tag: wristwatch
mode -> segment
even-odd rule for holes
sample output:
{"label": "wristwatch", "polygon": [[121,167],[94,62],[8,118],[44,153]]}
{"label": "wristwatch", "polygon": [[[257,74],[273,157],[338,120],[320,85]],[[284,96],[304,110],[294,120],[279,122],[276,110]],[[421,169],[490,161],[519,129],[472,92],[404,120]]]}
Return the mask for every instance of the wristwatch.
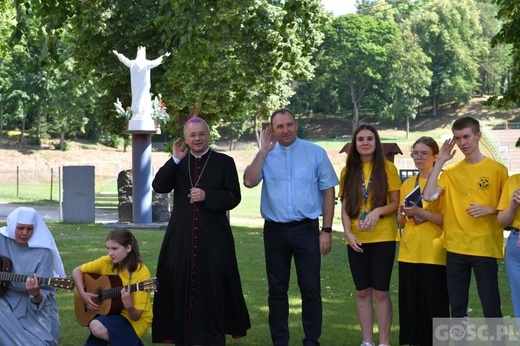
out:
{"label": "wristwatch", "polygon": [[36,294],[38,295],[29,295],[30,300],[32,301],[36,298],[40,296],[40,293]]}
{"label": "wristwatch", "polygon": [[326,233],[331,233],[332,231],[332,227],[322,227],[321,230],[322,231]]}

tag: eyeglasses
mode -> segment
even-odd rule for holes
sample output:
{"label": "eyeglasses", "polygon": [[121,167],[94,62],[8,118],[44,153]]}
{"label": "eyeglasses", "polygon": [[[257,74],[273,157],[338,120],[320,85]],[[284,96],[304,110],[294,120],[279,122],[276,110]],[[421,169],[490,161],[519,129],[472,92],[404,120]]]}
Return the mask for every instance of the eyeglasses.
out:
{"label": "eyeglasses", "polygon": [[200,138],[207,136],[208,134],[209,133],[202,132],[198,133],[191,133],[186,136],[192,139],[195,139],[197,137],[202,137]]}
{"label": "eyeglasses", "polygon": [[418,157],[427,158],[432,155],[431,153],[423,151],[424,152],[413,151],[411,155],[412,157],[416,158]]}

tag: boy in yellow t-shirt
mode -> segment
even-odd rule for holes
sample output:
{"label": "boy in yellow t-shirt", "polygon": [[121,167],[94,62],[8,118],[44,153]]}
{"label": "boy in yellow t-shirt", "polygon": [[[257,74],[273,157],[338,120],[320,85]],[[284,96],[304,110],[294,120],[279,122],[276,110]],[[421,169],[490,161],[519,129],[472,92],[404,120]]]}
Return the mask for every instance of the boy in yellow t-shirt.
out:
{"label": "boy in yellow t-shirt", "polygon": [[[498,268],[497,259],[503,258],[503,231],[497,220],[497,207],[502,189],[508,176],[507,167],[485,156],[480,152],[479,141],[482,136],[478,120],[468,117],[463,117],[456,120],[452,126],[453,137],[445,142],[441,148],[436,162],[423,192],[423,198],[428,201],[435,201],[444,191],[445,195],[445,204],[443,230],[447,257],[446,265],[449,297],[452,317],[464,317],[467,313],[469,288],[472,269],[474,272],[483,310],[484,317],[502,317],[498,281]],[[464,155],[464,159],[445,168],[443,174],[439,175],[444,164],[455,156],[455,143]]]}

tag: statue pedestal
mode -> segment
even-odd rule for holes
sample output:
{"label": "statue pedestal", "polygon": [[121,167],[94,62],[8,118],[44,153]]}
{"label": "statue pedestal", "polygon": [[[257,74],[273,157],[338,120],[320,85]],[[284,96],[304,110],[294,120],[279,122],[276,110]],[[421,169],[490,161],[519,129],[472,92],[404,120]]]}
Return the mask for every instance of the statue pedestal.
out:
{"label": "statue pedestal", "polygon": [[156,129],[155,120],[150,117],[142,117],[140,118],[131,118],[128,123],[128,127],[127,131],[129,132],[138,131],[145,131],[152,132],[155,134]]}
{"label": "statue pedestal", "polygon": [[151,156],[152,152],[151,139],[152,135],[157,134],[153,120],[150,118],[153,130],[149,131],[142,130],[134,131],[128,130],[123,133],[132,135],[132,176],[133,186],[132,190],[133,196],[133,223],[152,223],[152,185]]}

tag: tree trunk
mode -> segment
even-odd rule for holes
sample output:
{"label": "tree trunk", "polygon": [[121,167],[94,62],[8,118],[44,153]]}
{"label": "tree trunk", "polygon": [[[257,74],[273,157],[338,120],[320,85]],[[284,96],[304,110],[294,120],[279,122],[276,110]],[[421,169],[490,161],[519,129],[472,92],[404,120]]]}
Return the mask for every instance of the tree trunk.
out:
{"label": "tree trunk", "polygon": [[358,125],[359,117],[359,112],[360,102],[358,102],[358,100],[354,87],[354,85],[351,81],[350,86],[350,94],[353,107],[353,111],[352,128],[352,132],[353,134]]}
{"label": "tree trunk", "polygon": [[353,134],[358,125],[359,117],[359,113],[358,109],[355,104],[354,107],[354,112],[352,122],[352,132]]}
{"label": "tree trunk", "polygon": [[261,146],[261,140],[260,138],[261,128],[259,132],[258,125],[258,116],[256,113],[254,116],[254,129],[255,135],[257,142],[257,147],[260,148]]}
{"label": "tree trunk", "polygon": [[26,116],[24,111],[23,115],[24,113],[22,120],[21,132],[20,137],[20,144],[23,148],[25,144],[24,136],[25,134],[25,126]]}
{"label": "tree trunk", "polygon": [[506,89],[507,80],[507,78],[508,80],[507,75],[502,75],[501,81],[500,84],[500,93],[502,94],[504,93]]}
{"label": "tree trunk", "polygon": [[62,151],[65,150],[65,132],[63,129],[60,133],[60,148]]}
{"label": "tree trunk", "polygon": [[37,124],[36,139],[39,146],[41,146],[41,102],[38,101],[37,106],[36,112]]}
{"label": "tree trunk", "polygon": [[409,139],[410,127],[410,118],[407,114],[406,121],[406,139]]}
{"label": "tree trunk", "polygon": [[488,87],[488,75],[486,72],[483,77],[483,80],[481,88],[480,96],[482,97],[485,93]]}
{"label": "tree trunk", "polygon": [[127,148],[129,145],[131,140],[128,140],[126,136],[124,136],[123,141],[123,152],[127,152]]}
{"label": "tree trunk", "polygon": [[432,115],[433,117],[437,117],[437,98],[438,97],[434,96],[432,98]]}
{"label": "tree trunk", "polygon": [[197,102],[197,103],[191,110],[190,118],[194,116],[200,116],[200,113],[204,99],[205,99],[205,95],[201,95],[201,96]]}
{"label": "tree trunk", "polygon": [[4,119],[3,114],[3,101],[0,95],[0,141],[3,137],[3,127]]}

